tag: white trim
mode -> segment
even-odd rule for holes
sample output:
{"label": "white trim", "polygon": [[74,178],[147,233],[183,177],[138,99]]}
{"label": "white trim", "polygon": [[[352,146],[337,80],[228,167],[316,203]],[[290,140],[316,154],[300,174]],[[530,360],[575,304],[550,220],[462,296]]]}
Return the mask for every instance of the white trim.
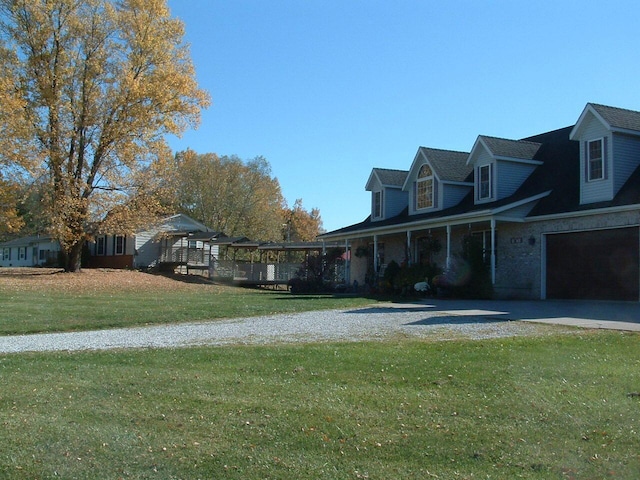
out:
{"label": "white trim", "polygon": [[522,159],[513,157],[499,156],[494,156],[495,159],[501,161],[505,161],[515,163],[527,164],[532,165],[539,166],[544,164],[544,162],[538,160],[526,159]]}
{"label": "white trim", "polygon": [[[384,189],[379,189],[381,190],[372,191],[372,209],[371,216],[372,220],[375,219],[384,219]],[[376,198],[379,194],[379,212],[377,211],[376,204]]]}
{"label": "white trim", "polygon": [[506,205],[493,210],[494,215],[523,205],[529,203],[539,200],[551,194],[551,190],[540,194],[512,203]]}
{"label": "white trim", "polygon": [[452,181],[450,180],[440,180],[440,183],[445,184],[457,186],[464,186],[473,187],[475,183],[471,182]]}
{"label": "white trim", "polygon": [[628,205],[612,207],[608,207],[599,209],[592,209],[568,212],[556,214],[542,215],[541,216],[529,217],[524,220],[527,222],[545,221],[547,220],[562,219],[595,215],[599,215],[613,213],[620,213],[637,210],[640,210],[640,204],[634,204],[632,205]]}
{"label": "white trim", "polygon": [[[607,176],[605,170],[606,165],[605,160],[606,155],[605,150],[605,144],[604,137],[600,137],[589,140],[585,140],[586,144],[585,151],[585,169],[587,173],[585,180],[586,183],[600,182],[606,180]],[[597,178],[591,178],[591,168],[590,147],[590,143],[600,142],[600,149],[601,151],[600,156],[601,172],[601,176]]]}
{"label": "white trim", "polygon": [[[491,163],[480,165],[477,166],[477,179],[478,177],[477,186],[477,192],[476,203],[484,203],[489,202],[493,200],[493,179]],[[481,186],[482,184],[482,169],[486,168],[488,172],[488,192],[487,196],[481,196],[482,190]]]}
{"label": "white trim", "polygon": [[[418,174],[415,180],[415,185],[414,212],[423,212],[429,210],[434,209],[435,205],[435,186],[436,178],[435,173],[431,165],[426,161],[418,170]],[[419,200],[419,184],[423,183],[426,185],[430,180],[431,186],[430,205],[425,206],[421,207],[418,206]],[[419,176],[421,171],[425,166],[430,170],[430,175],[422,177]],[[425,197],[425,200],[428,200],[428,197]]]}

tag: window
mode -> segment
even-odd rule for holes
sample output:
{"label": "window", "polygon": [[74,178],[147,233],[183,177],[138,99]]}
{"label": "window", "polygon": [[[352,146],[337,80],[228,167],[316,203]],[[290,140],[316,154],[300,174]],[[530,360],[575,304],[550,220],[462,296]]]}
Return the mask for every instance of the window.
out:
{"label": "window", "polygon": [[588,180],[590,181],[604,179],[604,166],[603,143],[602,139],[587,142],[587,158]]}
{"label": "window", "polygon": [[422,209],[434,207],[434,179],[432,170],[429,165],[424,164],[421,168],[418,174],[418,178],[416,182],[416,209]]}
{"label": "window", "polygon": [[18,259],[21,260],[25,260],[26,258],[26,247],[19,247],[18,250]]}
{"label": "window", "polygon": [[11,248],[4,248],[3,251],[3,260],[11,260]]}
{"label": "window", "polygon": [[102,256],[106,254],[105,244],[106,240],[105,236],[98,236],[96,240],[96,255]]}
{"label": "window", "polygon": [[378,191],[373,193],[373,214],[374,218],[378,218],[382,217],[382,204],[383,206],[382,199],[383,193],[382,191]]}
{"label": "window", "polygon": [[114,251],[115,255],[122,255],[124,254],[125,246],[125,240],[124,236],[120,235],[117,235],[114,240],[115,244],[115,246]]}
{"label": "window", "polygon": [[491,164],[482,166],[478,168],[479,176],[478,185],[479,189],[478,196],[479,200],[491,198],[492,193],[491,190]]}

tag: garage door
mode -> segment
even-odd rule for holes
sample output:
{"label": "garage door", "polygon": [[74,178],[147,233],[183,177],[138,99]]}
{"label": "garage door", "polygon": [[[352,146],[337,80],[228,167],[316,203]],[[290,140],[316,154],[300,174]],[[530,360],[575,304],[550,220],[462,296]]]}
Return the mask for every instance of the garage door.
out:
{"label": "garage door", "polygon": [[640,288],[639,227],[561,234],[550,234],[546,236],[547,298],[562,299],[584,299],[627,300],[638,301]]}

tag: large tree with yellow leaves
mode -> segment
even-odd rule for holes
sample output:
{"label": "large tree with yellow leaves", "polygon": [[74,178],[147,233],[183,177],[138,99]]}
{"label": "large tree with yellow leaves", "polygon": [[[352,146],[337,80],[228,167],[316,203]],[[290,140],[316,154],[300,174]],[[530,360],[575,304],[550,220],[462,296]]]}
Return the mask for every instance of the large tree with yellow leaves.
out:
{"label": "large tree with yellow leaves", "polygon": [[152,178],[148,173],[147,165],[159,156],[169,154],[163,137],[167,134],[178,134],[198,124],[201,109],[209,104],[208,94],[198,87],[188,48],[183,41],[184,27],[181,21],[171,17],[165,0],[0,0],[0,167],[7,173],[47,185],[45,195],[50,231],[60,242],[66,257],[66,271],[79,270],[82,245],[93,234],[111,228],[134,228],[157,211],[159,204],[154,200]]}

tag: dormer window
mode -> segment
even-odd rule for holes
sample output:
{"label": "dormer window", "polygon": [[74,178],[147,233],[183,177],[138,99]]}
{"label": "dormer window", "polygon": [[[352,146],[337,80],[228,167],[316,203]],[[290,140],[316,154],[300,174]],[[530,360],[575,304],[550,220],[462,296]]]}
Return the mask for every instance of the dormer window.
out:
{"label": "dormer window", "polygon": [[600,180],[604,178],[604,166],[603,143],[602,139],[591,141],[589,141],[587,149],[588,177],[588,181]]}
{"label": "dormer window", "polygon": [[376,218],[380,218],[382,217],[383,201],[383,192],[381,191],[377,191],[373,193],[373,217]]}
{"label": "dormer window", "polygon": [[425,165],[420,168],[416,182],[416,209],[424,209],[434,207],[434,179],[433,172],[429,165]]}
{"label": "dormer window", "polygon": [[478,199],[481,200],[490,199],[492,194],[491,187],[491,164],[487,164],[479,167],[478,170]]}

